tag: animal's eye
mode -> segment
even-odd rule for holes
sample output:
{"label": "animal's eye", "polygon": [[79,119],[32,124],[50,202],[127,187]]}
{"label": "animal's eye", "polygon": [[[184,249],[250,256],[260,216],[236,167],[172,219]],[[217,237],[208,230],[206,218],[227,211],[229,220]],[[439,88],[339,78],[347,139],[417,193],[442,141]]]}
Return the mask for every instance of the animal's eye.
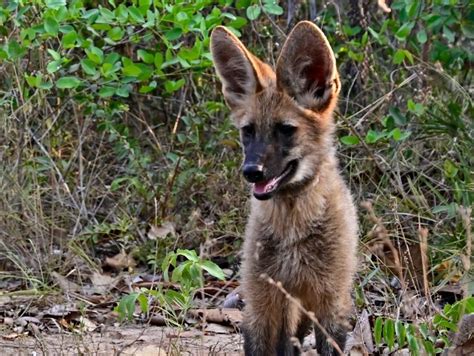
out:
{"label": "animal's eye", "polygon": [[286,136],[290,136],[294,134],[296,132],[297,128],[298,127],[288,124],[283,124],[279,123],[281,124],[277,124],[277,130],[282,134]]}
{"label": "animal's eye", "polygon": [[255,132],[255,128],[253,124],[249,124],[244,126],[241,128],[243,136],[249,137],[254,136]]}

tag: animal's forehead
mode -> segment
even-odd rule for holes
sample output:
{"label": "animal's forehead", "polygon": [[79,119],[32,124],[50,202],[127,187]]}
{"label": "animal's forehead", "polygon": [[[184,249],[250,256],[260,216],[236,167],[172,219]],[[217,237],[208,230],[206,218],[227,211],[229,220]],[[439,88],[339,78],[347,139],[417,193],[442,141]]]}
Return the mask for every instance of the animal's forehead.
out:
{"label": "animal's forehead", "polygon": [[277,122],[284,122],[290,124],[297,120],[301,113],[301,111],[291,98],[284,94],[276,90],[269,88],[252,97],[247,106],[241,109],[239,117],[237,119],[237,123],[240,128],[251,123],[260,126],[267,127],[273,125]]}

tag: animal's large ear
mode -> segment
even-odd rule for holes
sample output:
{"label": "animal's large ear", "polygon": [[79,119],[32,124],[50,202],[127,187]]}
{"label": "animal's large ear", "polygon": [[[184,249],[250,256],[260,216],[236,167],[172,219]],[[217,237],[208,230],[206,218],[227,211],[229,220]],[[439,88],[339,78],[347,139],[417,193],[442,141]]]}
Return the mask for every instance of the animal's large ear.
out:
{"label": "animal's large ear", "polygon": [[279,89],[284,91],[293,98],[301,105],[316,112],[322,112],[332,110],[336,104],[337,98],[340,88],[340,83],[337,71],[334,54],[324,34],[317,26],[310,22],[306,21],[302,21],[296,25],[288,37],[283,47],[279,58],[277,62],[277,84]]}
{"label": "animal's large ear", "polygon": [[245,102],[248,97],[257,93],[267,86],[275,76],[271,68],[251,54],[235,35],[224,27],[218,26],[213,31],[211,37],[211,43],[210,47],[214,63],[217,73],[223,84],[223,91],[225,99],[230,107],[234,108],[240,105],[245,105]]}

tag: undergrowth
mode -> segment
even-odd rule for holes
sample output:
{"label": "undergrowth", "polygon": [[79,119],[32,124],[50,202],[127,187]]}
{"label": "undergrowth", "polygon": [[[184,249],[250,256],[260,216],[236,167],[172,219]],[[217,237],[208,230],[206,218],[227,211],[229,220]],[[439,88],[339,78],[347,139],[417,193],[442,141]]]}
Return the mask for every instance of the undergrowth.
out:
{"label": "undergrowth", "polygon": [[[238,251],[245,222],[247,190],[239,175],[240,155],[238,136],[227,116],[209,54],[209,34],[216,25],[226,25],[259,55],[273,65],[286,33],[297,20],[313,17],[327,35],[336,55],[343,86],[337,117],[340,166],[361,208],[361,267],[356,284],[355,299],[358,309],[369,309],[373,325],[389,335],[375,339],[393,349],[392,327],[397,335],[412,324],[416,335],[424,335],[424,324],[428,330],[441,330],[433,320],[446,302],[452,303],[474,292],[472,277],[472,207],[474,199],[473,164],[472,40],[474,36],[474,8],[466,0],[394,0],[390,5],[391,12],[383,12],[375,2],[355,8],[343,1],[301,3],[291,8],[275,1],[231,0],[185,2],[150,0],[119,2],[41,0],[29,2],[9,1],[0,6],[0,76],[0,278],[21,280],[21,289],[46,290],[52,285],[52,271],[71,276],[78,270],[100,270],[104,259],[123,251],[158,274],[177,248],[199,249],[199,261],[210,259],[237,273]],[[411,313],[406,310],[407,299],[419,297]],[[446,286],[459,286],[459,292],[449,294]],[[427,337],[421,336],[418,346],[426,344]],[[194,285],[180,295],[190,296]],[[410,343],[408,335],[397,344]]]}

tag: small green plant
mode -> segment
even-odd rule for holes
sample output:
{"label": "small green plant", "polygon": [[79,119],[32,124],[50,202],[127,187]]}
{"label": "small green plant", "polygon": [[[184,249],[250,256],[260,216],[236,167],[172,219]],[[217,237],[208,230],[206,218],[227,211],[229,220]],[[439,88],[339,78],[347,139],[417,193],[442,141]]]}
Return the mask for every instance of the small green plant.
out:
{"label": "small green plant", "polygon": [[[190,250],[178,249],[178,251],[167,254],[161,266],[163,274],[163,280],[167,283],[171,282],[174,285],[164,288],[163,284],[159,284],[157,290],[153,290],[143,288],[140,292],[131,293],[121,299],[115,310],[119,315],[119,320],[131,320],[135,311],[136,302],[138,302],[142,313],[148,314],[150,310],[151,301],[156,301],[159,309],[164,315],[167,322],[175,326],[181,326],[181,319],[191,307],[194,295],[204,284],[204,279],[203,272],[205,271],[212,276],[222,280],[224,279],[224,274],[220,267],[211,261],[200,258],[194,250]],[[179,257],[184,257],[185,260],[181,262],[178,261]],[[170,268],[173,268],[170,279]],[[177,288],[177,290],[171,289],[173,287]]]}
{"label": "small green plant", "polygon": [[469,297],[451,305],[445,305],[442,312],[434,316],[431,323],[424,322],[417,324],[410,323],[399,320],[395,321],[390,318],[379,317],[375,320],[374,331],[373,329],[375,343],[379,347],[386,345],[390,351],[407,347],[410,351],[412,355],[419,355],[424,352],[429,355],[435,355],[443,350],[435,346],[437,339],[442,338],[445,348],[450,346],[451,342],[449,336],[449,332],[456,332],[458,328],[458,323],[463,315],[474,313],[474,297]]}

